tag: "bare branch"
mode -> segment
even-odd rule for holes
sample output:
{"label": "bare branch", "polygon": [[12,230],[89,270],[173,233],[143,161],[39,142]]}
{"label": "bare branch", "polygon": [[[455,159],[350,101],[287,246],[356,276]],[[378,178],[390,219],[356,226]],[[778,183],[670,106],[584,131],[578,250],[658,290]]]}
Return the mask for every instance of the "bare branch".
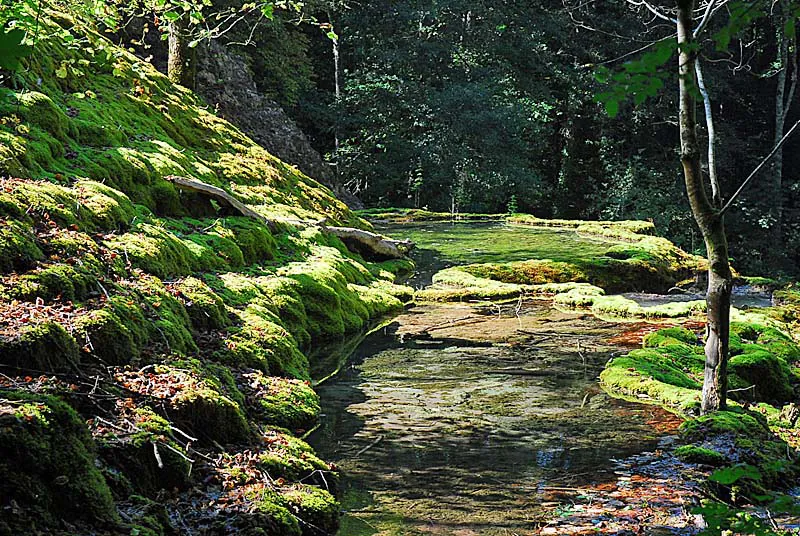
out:
{"label": "bare branch", "polygon": [[717,1],[718,0],[709,0],[709,1],[702,19],[695,28],[693,32],[693,37],[696,39],[700,34],[703,30],[709,21]]}
{"label": "bare branch", "polygon": [[721,206],[721,191],[716,171],[716,135],[711,103],[710,96],[705,83],[699,57],[695,62],[695,71],[699,90],[703,99],[708,139],[708,174],[712,189],[712,200],[715,207]]}
{"label": "bare branch", "polygon": [[745,188],[752,180],[780,149],[794,132],[800,125],[800,120],[798,120],[786,134],[781,139],[772,150],[751,173],[727,202],[719,212],[719,216],[722,216],[730,208],[732,204]]}
{"label": "bare branch", "polygon": [[666,15],[652,5],[646,0],[634,1],[636,0],[627,0],[629,4],[636,6],[643,6],[651,12],[657,17],[668,22],[676,24],[677,20]]}

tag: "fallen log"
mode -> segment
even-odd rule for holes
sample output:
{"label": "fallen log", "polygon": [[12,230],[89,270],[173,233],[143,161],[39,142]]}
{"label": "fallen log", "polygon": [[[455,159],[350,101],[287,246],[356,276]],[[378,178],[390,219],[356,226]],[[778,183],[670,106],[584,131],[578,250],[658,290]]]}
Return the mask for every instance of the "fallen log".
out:
{"label": "fallen log", "polygon": [[200,181],[174,175],[164,176],[164,179],[172,183],[179,189],[208,196],[217,201],[220,205],[231,209],[246,217],[250,217],[260,221],[274,230],[277,222],[272,221],[255,211],[220,188]]}
{"label": "fallen log", "polygon": [[[354,228],[330,226],[325,225],[326,219],[311,221],[306,222],[293,220],[284,223],[319,226],[322,230],[340,238],[349,250],[360,255],[368,260],[381,260],[405,258],[414,247],[414,243],[409,240],[395,240],[372,232]],[[163,178],[175,185],[179,189],[208,196],[215,200],[221,205],[234,211],[243,216],[254,218],[268,226],[273,231],[277,229],[279,222],[271,220],[258,213],[222,189],[198,180],[172,175]]]}
{"label": "fallen log", "polygon": [[349,250],[361,254],[366,260],[381,260],[405,258],[414,247],[414,243],[409,240],[396,240],[372,232],[354,228],[342,227],[336,227],[321,225],[322,229],[333,234],[342,240]]}

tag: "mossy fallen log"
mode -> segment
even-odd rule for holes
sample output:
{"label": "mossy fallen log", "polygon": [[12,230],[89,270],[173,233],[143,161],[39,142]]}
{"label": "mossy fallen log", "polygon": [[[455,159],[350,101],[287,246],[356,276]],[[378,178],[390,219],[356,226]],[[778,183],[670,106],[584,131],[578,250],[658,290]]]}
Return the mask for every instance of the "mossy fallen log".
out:
{"label": "mossy fallen log", "polygon": [[[347,227],[325,226],[325,220],[311,222],[287,222],[317,225],[325,231],[338,237],[347,247],[351,251],[359,254],[367,260],[374,261],[405,258],[414,247],[414,243],[408,240],[395,240],[376,233],[360,229]],[[173,175],[165,176],[166,181],[172,182],[179,189],[211,197],[221,205],[237,212],[243,216],[254,218],[266,225],[273,231],[279,226],[278,222],[270,220],[252,209],[220,188],[197,180]]]}

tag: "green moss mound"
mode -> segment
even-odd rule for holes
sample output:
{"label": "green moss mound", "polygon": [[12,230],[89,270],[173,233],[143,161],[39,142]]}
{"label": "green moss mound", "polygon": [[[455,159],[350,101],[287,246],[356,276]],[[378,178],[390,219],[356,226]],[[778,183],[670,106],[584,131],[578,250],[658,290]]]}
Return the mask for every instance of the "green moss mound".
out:
{"label": "green moss mound", "polygon": [[21,328],[17,335],[9,339],[0,338],[0,362],[14,369],[36,371],[67,371],[76,366],[80,359],[78,347],[76,341],[61,325],[54,322],[45,322],[41,324]]}
{"label": "green moss mound", "polygon": [[715,450],[694,445],[682,445],[675,450],[675,455],[682,461],[688,463],[708,465],[718,467],[726,464],[728,461],[727,457]]}
{"label": "green moss mound", "polygon": [[[95,446],[84,423],[70,407],[55,398],[44,395],[33,395],[16,391],[3,392],[3,400],[0,405],[0,495],[6,512],[0,521],[0,532],[21,534],[36,530],[43,531],[59,525],[61,520],[80,520],[103,524],[113,524],[119,522],[110,491],[95,464]],[[8,508],[11,500],[17,505],[14,509]]]}
{"label": "green moss mound", "polygon": [[[135,432],[122,434],[120,429],[106,427],[95,435],[101,456],[107,465],[106,477],[116,497],[126,501],[132,494],[139,494],[150,497],[157,497],[162,490],[170,491],[187,489],[190,484],[191,467],[185,454],[181,455],[182,449],[176,439],[168,421],[154,412],[151,408],[143,407],[133,410],[124,416],[135,426]],[[159,458],[154,457],[157,450]]]}
{"label": "green moss mound", "polygon": [[258,463],[260,468],[265,471],[274,479],[281,478],[292,481],[308,479],[318,472],[329,472],[325,479],[318,479],[322,485],[326,481],[332,485],[335,477],[329,473],[330,466],[315,455],[312,448],[305,442],[280,429],[269,429],[263,435],[263,440],[266,447],[258,456]]}
{"label": "green moss mound", "polygon": [[307,430],[313,427],[320,412],[319,397],[307,382],[294,379],[287,379],[267,376],[258,372],[242,375],[242,388],[249,402],[248,406],[258,420],[268,424],[292,430]]}

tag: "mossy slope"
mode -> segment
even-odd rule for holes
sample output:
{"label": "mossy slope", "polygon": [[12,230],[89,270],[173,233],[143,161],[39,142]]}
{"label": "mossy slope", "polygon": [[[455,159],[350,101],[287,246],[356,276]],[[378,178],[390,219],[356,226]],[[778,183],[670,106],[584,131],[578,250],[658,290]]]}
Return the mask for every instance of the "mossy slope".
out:
{"label": "mossy slope", "polygon": [[[229,123],[215,116],[195,94],[172,84],[146,62],[111,44],[87,22],[50,11],[45,3],[36,49],[10,88],[0,88],[0,309],[8,320],[0,330],[0,362],[4,367],[0,434],[3,510],[24,505],[17,518],[0,523],[0,532],[35,522],[36,530],[57,534],[59,530],[129,534],[173,534],[166,508],[221,535],[234,527],[273,534],[298,534],[312,524],[331,534],[338,524],[338,506],[326,486],[336,481],[330,467],[292,434],[314,426],[320,407],[310,384],[307,351],[324,340],[361,329],[371,319],[402,307],[411,290],[394,284],[387,266],[368,263],[323,229],[302,222],[325,219],[334,224],[370,227],[321,185],[270,155]],[[273,225],[227,213],[207,199],[179,192],[164,176],[180,174],[221,187],[272,221]],[[215,502],[220,488],[236,500]],[[170,496],[169,507],[150,501]],[[216,505],[196,511],[197,502]]]}

